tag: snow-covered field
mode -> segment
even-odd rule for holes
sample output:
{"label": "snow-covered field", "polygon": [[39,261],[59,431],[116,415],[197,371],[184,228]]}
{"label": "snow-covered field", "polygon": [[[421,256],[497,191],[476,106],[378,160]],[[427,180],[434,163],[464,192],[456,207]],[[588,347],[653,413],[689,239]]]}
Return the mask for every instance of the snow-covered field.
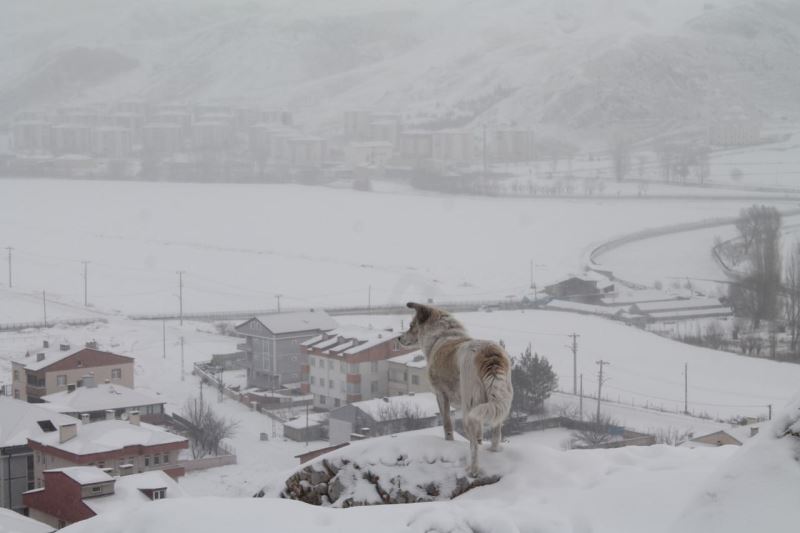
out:
{"label": "snow-covered field", "polygon": [[[736,214],[748,202],[616,202],[612,200],[525,200],[442,196],[427,194],[381,194],[298,186],[208,185],[0,179],[0,246],[12,246],[14,288],[31,295],[46,290],[49,299],[77,305],[83,303],[83,261],[88,261],[88,302],[100,311],[178,313],[179,270],[184,270],[184,312],[273,308],[280,293],[282,308],[367,303],[370,293],[372,304],[394,303],[412,299],[489,299],[521,294],[530,287],[530,261],[545,265],[536,271],[539,284],[581,269],[581,252],[594,243],[641,228]],[[13,321],[39,320],[41,315],[36,305],[25,305]]]}

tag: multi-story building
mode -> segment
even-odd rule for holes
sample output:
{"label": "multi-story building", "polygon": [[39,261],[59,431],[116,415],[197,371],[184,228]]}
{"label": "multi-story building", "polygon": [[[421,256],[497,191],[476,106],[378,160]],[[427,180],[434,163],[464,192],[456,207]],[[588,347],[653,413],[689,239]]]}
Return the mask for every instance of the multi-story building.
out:
{"label": "multi-story building", "polygon": [[323,333],[303,343],[302,347],[308,355],[307,378],[306,383],[307,391],[313,394],[313,405],[319,408],[330,409],[354,402],[388,395],[389,384],[388,359],[410,352],[409,349],[401,347],[396,341],[399,334],[391,331],[350,326]]}
{"label": "multi-story building", "polygon": [[435,161],[439,163],[457,163],[461,164],[473,162],[475,158],[475,139],[472,131],[462,130],[445,130],[433,132],[432,149],[432,156]]}
{"label": "multi-story building", "polygon": [[368,140],[370,132],[370,126],[372,119],[372,113],[367,110],[350,110],[344,112],[343,119],[343,131],[345,140]]}
{"label": "multi-story building", "polygon": [[33,488],[35,483],[33,450],[28,446],[28,438],[40,438],[60,425],[75,423],[73,418],[47,410],[41,406],[20,401],[4,396],[0,396],[0,483],[4,489],[0,493],[0,506],[22,513],[27,512],[22,498],[24,492]]}
{"label": "multi-story building", "polygon": [[430,385],[427,369],[427,360],[424,354],[419,349],[412,352],[394,357],[388,360],[388,395],[393,396],[414,393],[430,392],[432,389]]}
{"label": "multi-story building", "polygon": [[94,155],[112,158],[124,158],[130,156],[132,149],[133,139],[132,130],[123,127],[111,126],[95,128],[92,132],[92,151]]}
{"label": "multi-story building", "polygon": [[163,122],[149,122],[143,126],[142,133],[142,145],[145,152],[156,154],[171,154],[185,150],[185,137],[184,128],[179,124]]}
{"label": "multi-story building", "polygon": [[415,130],[402,132],[399,137],[398,146],[398,151],[401,159],[414,164],[418,164],[431,159],[433,155],[433,134],[429,131]]}
{"label": "multi-story building", "polygon": [[28,351],[24,356],[12,361],[12,393],[15,398],[31,402],[41,402],[43,396],[80,386],[85,378],[90,378],[96,383],[105,382],[122,385],[130,388],[134,388],[134,359],[130,357],[102,351],[92,348],[84,348],[74,351],[69,344],[62,343],[57,348],[51,348],[48,341],[44,341],[42,349]]}
{"label": "multi-story building", "polygon": [[345,159],[347,166],[354,169],[363,167],[370,168],[384,168],[393,155],[394,151],[394,147],[392,143],[384,141],[368,141],[364,142],[351,142],[345,148]]}
{"label": "multi-story building", "polygon": [[534,155],[534,137],[532,131],[523,129],[498,129],[493,132],[491,140],[491,147],[492,159],[499,162],[519,162],[532,160]]}
{"label": "multi-story building", "polygon": [[52,149],[55,155],[75,154],[84,155],[90,155],[92,148],[92,131],[90,126],[81,124],[59,124],[52,127],[51,131]]}
{"label": "multi-story building", "polygon": [[297,137],[288,140],[289,158],[289,162],[292,166],[301,167],[320,167],[325,163],[327,150],[325,139],[317,137]]}
{"label": "multi-story building", "polygon": [[185,471],[178,461],[180,451],[188,448],[188,439],[166,431],[156,426],[141,423],[138,412],[130,412],[128,421],[112,420],[89,422],[87,414],[81,422],[72,418],[69,424],[62,424],[40,435],[28,438],[28,445],[34,452],[33,470],[35,488],[41,488],[44,483],[44,470],[74,466],[97,466],[119,475],[156,470],[162,470],[174,478],[184,475]]}
{"label": "multi-story building", "polygon": [[11,129],[12,133],[12,144],[13,148],[16,153],[38,153],[49,152],[52,148],[51,143],[52,123],[45,120],[22,120],[13,122]]}
{"label": "multi-story building", "polygon": [[74,523],[105,513],[115,511],[130,511],[132,506],[137,506],[143,503],[168,498],[184,497],[184,493],[177,483],[163,472],[155,471],[117,477],[113,477],[98,467],[88,467],[82,466],[53,469],[44,472],[44,486],[25,493],[25,501],[30,509],[30,516],[41,522],[57,528],[62,528]]}
{"label": "multi-story building", "polygon": [[43,396],[42,400],[47,403],[43,407],[80,419],[82,415],[88,415],[91,421],[121,418],[133,411],[139,412],[143,421],[150,423],[159,423],[163,422],[165,414],[164,406],[165,400],[156,396],[118,384],[105,383],[97,384],[91,378],[84,378],[82,386]]}
{"label": "multi-story building", "polygon": [[321,310],[313,310],[305,312],[278,313],[252,318],[234,328],[246,338],[246,342],[239,345],[239,349],[247,353],[247,387],[259,387],[269,389],[276,389],[284,385],[301,382],[304,378],[303,368],[307,363],[307,356],[301,345],[307,340],[337,327],[336,323],[328,314]]}

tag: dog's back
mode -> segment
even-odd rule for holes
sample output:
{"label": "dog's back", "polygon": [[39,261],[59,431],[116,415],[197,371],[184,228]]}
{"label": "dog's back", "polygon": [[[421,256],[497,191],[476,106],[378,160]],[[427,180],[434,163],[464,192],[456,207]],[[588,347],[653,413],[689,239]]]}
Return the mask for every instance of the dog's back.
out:
{"label": "dog's back", "polygon": [[465,414],[477,422],[486,423],[493,427],[500,425],[507,417],[510,411],[513,392],[511,381],[511,366],[510,359],[502,346],[490,341],[470,340],[462,345],[459,349],[460,392]]}

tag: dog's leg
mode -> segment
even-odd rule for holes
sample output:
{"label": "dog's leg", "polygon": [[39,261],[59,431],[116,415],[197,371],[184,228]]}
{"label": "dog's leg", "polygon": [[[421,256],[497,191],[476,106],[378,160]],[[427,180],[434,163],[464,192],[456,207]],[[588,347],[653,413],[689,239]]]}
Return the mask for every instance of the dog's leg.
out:
{"label": "dog's leg", "polygon": [[478,477],[479,473],[478,460],[478,451],[479,449],[478,436],[482,428],[480,423],[473,422],[467,414],[464,415],[465,432],[469,440],[470,446],[470,465],[467,473],[472,477]]}
{"label": "dog's leg", "polygon": [[444,427],[445,439],[451,441],[453,440],[453,424],[451,416],[449,398],[443,393],[437,393],[437,399]]}
{"label": "dog's leg", "polygon": [[501,447],[500,446],[502,435],[501,428],[502,430],[502,424],[492,428],[491,443],[490,451],[494,451],[495,452],[500,451]]}

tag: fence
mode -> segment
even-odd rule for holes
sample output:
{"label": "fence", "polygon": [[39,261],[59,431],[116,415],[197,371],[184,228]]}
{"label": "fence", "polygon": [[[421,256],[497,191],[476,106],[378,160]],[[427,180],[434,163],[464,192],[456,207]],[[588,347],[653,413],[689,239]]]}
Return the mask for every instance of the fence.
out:
{"label": "fence", "polygon": [[237,458],[235,454],[227,454],[216,456],[206,457],[195,459],[188,459],[179,461],[179,466],[182,466],[187,472],[212,468],[233,464],[237,464]]}
{"label": "fence", "polygon": [[107,320],[102,318],[93,318],[91,319],[57,319],[49,321],[10,323],[0,324],[0,331],[19,331],[30,328],[46,328],[58,325],[81,326],[97,323],[107,323]]}

